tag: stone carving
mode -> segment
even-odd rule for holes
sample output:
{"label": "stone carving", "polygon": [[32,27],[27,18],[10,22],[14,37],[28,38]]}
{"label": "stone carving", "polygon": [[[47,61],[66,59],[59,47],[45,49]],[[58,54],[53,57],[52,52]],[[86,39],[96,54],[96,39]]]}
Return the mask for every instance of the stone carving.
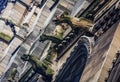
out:
{"label": "stone carving", "polygon": [[60,43],[63,39],[64,32],[68,29],[68,26],[65,26],[65,24],[60,24],[59,26],[58,24],[52,34],[44,34],[41,36],[40,37],[39,41],[40,40],[41,41],[50,40],[54,43]]}
{"label": "stone carving", "polygon": [[4,21],[6,25],[10,26],[11,30],[14,34],[15,36],[16,34],[15,26],[19,26],[15,24],[16,23],[12,21],[12,20],[0,17],[0,20]]}
{"label": "stone carving", "polygon": [[18,71],[17,72],[17,68],[13,68],[11,71],[10,75],[8,79],[8,82],[14,82],[15,78],[16,75]]}
{"label": "stone carving", "polygon": [[71,26],[72,29],[77,28],[85,29],[85,30],[89,31],[90,27],[91,29],[93,25],[93,21],[85,18],[83,17],[78,18],[70,16],[70,15],[67,14],[69,13],[65,13],[61,14],[61,15],[56,17],[56,19],[52,20],[57,24],[66,23]]}
{"label": "stone carving", "polygon": [[42,34],[44,35],[40,37],[40,41],[50,40],[54,43],[60,43],[63,38],[64,33],[70,26],[72,29],[79,28],[86,31],[87,33],[85,34],[89,35],[93,35],[92,36],[94,35],[89,31],[92,30],[93,24],[92,20],[88,20],[88,19],[82,17],[80,18],[72,17],[69,15],[67,14],[69,13],[64,13],[61,15],[56,17],[56,19],[52,20],[56,23],[54,24],[58,24],[57,25],[52,35],[48,34]]}
{"label": "stone carving", "polygon": [[[81,19],[73,17],[72,17],[68,15],[64,14],[61,14],[63,15],[57,17],[56,20],[54,20],[56,24],[57,24],[55,29],[52,34],[42,34],[44,35],[40,36],[39,41],[44,42],[46,40],[51,40],[53,43],[60,44],[62,41],[64,37],[63,36],[66,30],[70,27],[73,29],[71,30],[77,29],[75,28],[79,28],[88,32],[89,32],[90,28],[92,28],[93,24],[93,22],[85,18],[79,18]],[[54,55],[57,55],[57,53],[55,49],[53,48],[51,49],[50,47],[49,52],[47,56],[43,61],[42,63],[39,59],[38,59],[31,55],[26,55],[25,53],[22,57],[21,55],[21,59],[24,61],[28,61],[30,64],[31,62],[32,68],[34,71],[35,72],[41,74],[43,77],[44,80],[45,78],[50,79],[49,81],[53,80],[52,79],[52,75],[54,74],[53,70],[48,66],[51,65],[53,61],[53,58],[51,57],[57,57]],[[72,37],[73,35],[71,32],[70,36]],[[64,41],[63,44],[60,45],[62,45],[67,41]]]}
{"label": "stone carving", "polygon": [[44,80],[47,78],[47,80],[51,81],[52,77],[52,76],[54,72],[49,66],[42,62],[34,56],[25,54],[21,56],[21,59],[24,61],[28,61],[32,66],[33,71],[36,73],[38,73],[42,75]]}

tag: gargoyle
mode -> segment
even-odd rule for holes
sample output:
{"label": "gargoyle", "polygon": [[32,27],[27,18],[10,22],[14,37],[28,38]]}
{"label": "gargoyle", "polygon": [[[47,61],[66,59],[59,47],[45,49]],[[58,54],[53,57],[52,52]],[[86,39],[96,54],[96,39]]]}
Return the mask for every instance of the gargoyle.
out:
{"label": "gargoyle", "polygon": [[78,17],[73,17],[69,15],[67,14],[69,13],[65,13],[61,14],[62,15],[55,17],[57,18],[52,21],[56,23],[54,24],[58,24],[57,25],[62,23],[66,23],[71,26],[72,29],[79,28],[84,29],[88,31],[90,30],[90,27],[91,29],[93,25],[93,21],[90,20],[83,17],[77,18]]}
{"label": "gargoyle", "polygon": [[17,68],[13,68],[11,71],[10,75],[8,79],[8,82],[14,82],[15,78],[16,75],[18,71],[17,72]]}
{"label": "gargoyle", "polygon": [[58,24],[52,34],[44,34],[41,36],[40,37],[39,41],[40,40],[41,41],[50,40],[54,43],[60,43],[62,41],[64,33],[68,28],[67,26],[66,28],[64,24],[60,24],[59,26]]}
{"label": "gargoyle", "polygon": [[51,81],[52,80],[52,76],[54,72],[49,66],[42,62],[34,56],[33,55],[29,55],[25,54],[21,56],[21,59],[24,61],[28,61],[32,66],[33,71],[36,73],[38,73],[42,75],[44,79],[46,78],[50,80]]}

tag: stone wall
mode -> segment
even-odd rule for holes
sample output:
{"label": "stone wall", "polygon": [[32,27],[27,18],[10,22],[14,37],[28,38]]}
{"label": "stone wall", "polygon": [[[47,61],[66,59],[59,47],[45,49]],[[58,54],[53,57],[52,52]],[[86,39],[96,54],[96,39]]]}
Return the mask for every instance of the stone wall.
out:
{"label": "stone wall", "polygon": [[[99,38],[95,43],[92,53],[90,54],[88,58],[86,68],[85,66],[84,72],[81,78],[80,82],[104,82],[106,77],[107,77],[108,72],[107,74],[108,69],[111,67],[112,60],[114,59],[115,54],[117,51],[119,47],[119,42],[120,40],[119,35],[120,25],[118,25],[118,23],[115,24],[111,27],[113,28],[111,28],[101,36]],[[117,27],[117,31],[116,29]]]}

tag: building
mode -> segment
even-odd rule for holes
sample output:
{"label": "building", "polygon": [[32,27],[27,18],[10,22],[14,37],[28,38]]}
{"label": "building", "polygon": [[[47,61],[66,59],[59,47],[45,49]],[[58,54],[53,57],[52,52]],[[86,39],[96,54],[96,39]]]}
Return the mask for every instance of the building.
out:
{"label": "building", "polygon": [[[90,16],[94,17],[94,24],[93,31],[95,34],[95,38],[94,36],[95,41],[92,47],[91,53],[88,53],[88,52],[82,44],[80,46],[79,40],[78,43],[72,45],[75,45],[75,48],[74,46],[67,50],[65,54],[63,54],[61,58],[60,57],[58,62],[60,66],[59,67],[60,69],[58,74],[57,74],[55,82],[80,82],[118,82],[120,81],[119,78],[120,76],[117,74],[119,69],[118,67],[119,62],[118,64],[117,62],[119,61],[119,55],[116,56],[116,54],[119,50],[119,41],[118,37],[119,33],[118,34],[119,28],[119,11],[120,13],[119,6],[119,0],[111,0],[107,1],[101,0],[102,1],[97,0],[93,0],[89,1],[88,0],[82,1],[83,0],[78,0],[71,14],[72,16],[81,17],[86,17],[86,19],[89,15],[90,13]],[[88,45],[87,47],[89,48],[89,45],[87,44]],[[91,40],[88,41],[91,42]],[[82,50],[81,51],[81,52],[78,51]],[[64,63],[63,64],[63,65],[60,64]],[[118,68],[118,70],[116,70],[117,68]],[[86,42],[85,39],[84,41]],[[61,67],[62,65],[62,69]],[[67,62],[64,62],[65,61]]]}
{"label": "building", "polygon": [[[41,36],[43,32],[44,33],[52,33],[55,28],[55,24],[51,21],[56,16],[66,11],[74,17],[81,18],[79,17],[84,17],[89,19],[93,19],[94,17],[94,25],[92,31],[93,34],[94,32],[94,37],[89,37],[83,36],[80,31],[76,31],[79,33],[71,37],[70,33],[74,33],[71,29],[67,30],[66,35],[62,42],[58,45],[58,53],[57,58],[50,67],[54,69],[55,73],[54,73],[52,81],[57,82],[112,82],[120,82],[119,78],[120,76],[116,73],[119,73],[119,50],[120,46],[118,45],[119,43],[119,34],[120,26],[119,22],[120,16],[120,1],[118,0],[107,0],[109,1],[103,0],[61,0],[51,12],[49,9],[54,2],[51,0],[47,0],[43,6],[42,9],[39,5],[40,2],[38,0],[31,2],[31,0],[18,0],[15,4],[11,3],[8,3],[8,4],[4,10],[4,11],[0,16],[1,17],[12,20],[16,25],[15,27],[16,33],[17,34],[14,34],[9,25],[5,25],[3,21],[0,21],[1,23],[0,32],[1,32],[5,33],[11,37],[13,37],[10,41],[6,42],[4,40],[0,41],[0,53],[1,59],[0,66],[1,66],[0,70],[1,80],[5,82],[8,78],[11,71],[9,71],[15,67],[17,67],[18,73],[19,74],[15,77],[17,81],[24,73],[25,71],[30,69],[31,65],[27,62],[23,62],[20,58],[24,53],[31,54],[35,56],[41,60],[42,61],[46,56],[48,52],[47,46],[48,48],[49,44],[51,44],[48,40],[43,43],[38,41],[39,36]],[[41,78],[38,73],[34,78],[32,78],[30,82],[31,82],[37,79],[38,80],[35,82],[41,82]],[[64,42],[68,36],[69,38],[70,36],[68,43]],[[59,46],[61,43],[63,46]],[[5,45],[4,47],[2,46],[1,45]],[[33,72],[32,70],[31,75]]]}
{"label": "building", "polygon": [[[6,19],[4,20],[8,20],[12,21],[13,24],[15,24],[15,28],[13,29],[17,32],[16,33],[15,35],[11,29],[10,25],[6,25],[2,19],[0,22],[1,22],[1,26],[0,30],[3,34],[4,32],[6,36],[11,37],[9,41],[6,42],[6,40],[4,41],[5,38],[1,37],[2,38],[1,45],[5,45],[3,46],[1,46],[1,53],[0,53],[1,58],[0,67],[1,65],[0,71],[1,78],[2,80],[5,75],[10,74],[9,73],[9,69],[14,67],[14,65],[12,64],[16,64],[19,66],[18,69],[21,74],[26,70],[26,66],[24,65],[23,61],[20,60],[20,56],[25,53],[28,53],[32,44],[36,43],[38,35],[42,28],[42,32],[40,33],[43,33],[45,29],[46,28],[53,17],[54,14],[59,12],[59,10],[61,14],[64,11],[61,11],[58,7],[57,9],[58,4],[51,12],[49,9],[54,3],[52,0],[50,1],[51,0],[46,1],[42,8],[40,6],[41,1],[37,1],[37,0],[32,2],[31,0],[18,0],[13,3],[14,2],[8,2],[6,7],[2,12],[0,15],[0,17]],[[46,46],[47,42],[45,43],[38,43],[38,44],[32,52],[29,53],[31,53],[37,56],[37,57],[41,57],[41,53],[42,53],[45,46]],[[65,8],[66,7],[67,7],[69,8],[68,5],[63,5],[64,7],[60,6],[62,3],[59,6],[63,8],[67,10],[70,10]],[[8,71],[8,73],[6,74],[5,73]],[[68,4],[66,0],[65,2]],[[74,4],[73,1],[72,4]],[[53,29],[52,27],[51,31]],[[72,8],[71,5],[70,7]],[[13,67],[11,67],[12,65]],[[38,46],[39,45],[41,46]]]}

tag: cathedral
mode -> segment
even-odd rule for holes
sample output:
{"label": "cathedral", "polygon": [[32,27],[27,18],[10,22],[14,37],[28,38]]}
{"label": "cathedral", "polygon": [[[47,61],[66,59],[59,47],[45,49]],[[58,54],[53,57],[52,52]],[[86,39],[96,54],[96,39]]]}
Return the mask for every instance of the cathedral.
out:
{"label": "cathedral", "polygon": [[120,44],[120,38],[119,34],[120,30],[120,0],[1,0],[0,3],[0,82],[120,82],[120,47],[119,42]]}

